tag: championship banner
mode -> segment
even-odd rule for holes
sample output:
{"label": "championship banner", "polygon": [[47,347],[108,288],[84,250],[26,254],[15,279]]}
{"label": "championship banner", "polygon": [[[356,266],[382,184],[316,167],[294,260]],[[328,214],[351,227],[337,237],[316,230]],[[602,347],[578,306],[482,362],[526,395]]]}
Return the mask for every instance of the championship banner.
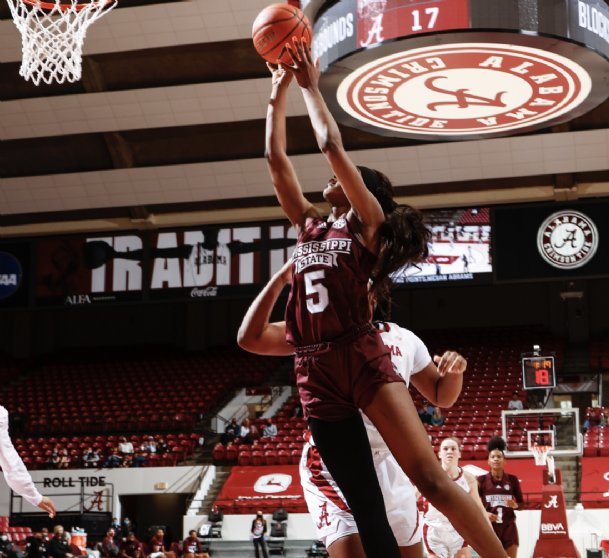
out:
{"label": "championship banner", "polygon": [[607,217],[609,209],[609,199],[586,202],[535,204],[494,208],[492,218],[494,239],[494,251],[493,258],[496,281],[543,280],[609,276],[609,221]]}
{"label": "championship banner", "polygon": [[0,243],[0,308],[7,308],[24,307],[28,305],[29,283],[31,279],[30,266],[30,244],[27,242]]}
{"label": "championship banner", "polygon": [[581,458],[582,469],[581,480],[581,501],[585,507],[609,507],[609,457],[587,458]]}
{"label": "championship banner", "polygon": [[299,469],[297,465],[278,465],[274,466],[263,466],[259,467],[253,466],[233,467],[229,476],[217,498],[218,501],[251,501],[255,505],[255,501],[272,499],[285,500],[296,500],[304,497],[299,475]]}

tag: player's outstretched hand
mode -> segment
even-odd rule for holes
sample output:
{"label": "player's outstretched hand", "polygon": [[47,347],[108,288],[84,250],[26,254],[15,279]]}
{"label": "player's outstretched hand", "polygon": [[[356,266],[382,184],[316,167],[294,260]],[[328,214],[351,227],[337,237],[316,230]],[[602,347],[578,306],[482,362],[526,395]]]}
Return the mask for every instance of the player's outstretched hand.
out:
{"label": "player's outstretched hand", "polygon": [[55,517],[56,513],[56,508],[54,503],[48,496],[43,496],[43,498],[38,505],[39,508],[49,514],[50,519],[51,518]]}
{"label": "player's outstretched hand", "polygon": [[292,63],[286,65],[286,69],[292,73],[297,81],[299,86],[304,89],[312,88],[314,89],[318,87],[320,72],[319,57],[314,63],[310,47],[305,38],[300,39],[293,37],[293,44],[286,43],[286,49],[291,59]]}
{"label": "player's outstretched hand", "polygon": [[467,367],[467,361],[462,355],[455,351],[446,351],[442,356],[436,355],[433,358],[434,363],[437,365],[440,376],[444,376],[447,374],[463,374]]}
{"label": "player's outstretched hand", "polygon": [[267,67],[271,73],[272,79],[272,86],[280,88],[288,87],[293,77],[291,72],[287,71],[281,64],[277,65],[269,62],[266,62]]}

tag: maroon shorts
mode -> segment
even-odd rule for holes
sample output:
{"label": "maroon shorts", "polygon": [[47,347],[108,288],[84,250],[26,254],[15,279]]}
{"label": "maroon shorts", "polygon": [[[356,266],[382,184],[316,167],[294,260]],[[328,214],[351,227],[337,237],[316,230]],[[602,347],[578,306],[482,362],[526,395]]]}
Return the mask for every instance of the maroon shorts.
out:
{"label": "maroon shorts", "polygon": [[519,539],[518,532],[515,520],[497,524],[496,522],[491,523],[497,536],[500,540],[504,548],[506,549],[513,545],[519,546]]}
{"label": "maroon shorts", "polygon": [[369,404],[376,392],[384,383],[405,382],[395,371],[388,351],[376,329],[371,326],[356,337],[338,342],[322,343],[314,346],[297,348],[295,362],[296,381],[305,418],[310,417],[328,421],[338,421],[354,416]]}

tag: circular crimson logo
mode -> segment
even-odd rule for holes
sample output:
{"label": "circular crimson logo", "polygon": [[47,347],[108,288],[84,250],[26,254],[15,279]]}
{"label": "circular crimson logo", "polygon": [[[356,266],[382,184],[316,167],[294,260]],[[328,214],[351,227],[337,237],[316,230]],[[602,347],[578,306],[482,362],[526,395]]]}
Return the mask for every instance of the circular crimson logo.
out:
{"label": "circular crimson logo", "polygon": [[566,210],[552,214],[543,222],[538,231],[537,242],[539,253],[546,262],[554,267],[562,269],[572,269],[582,267],[593,257],[597,250],[599,237],[597,229],[593,221],[581,212]]}
{"label": "circular crimson logo", "polygon": [[493,134],[507,134],[515,130],[532,127],[556,119],[578,107],[590,94],[592,82],[588,72],[578,64],[558,54],[524,46],[487,43],[466,43],[419,48],[382,57],[358,68],[344,78],[337,90],[337,99],[342,108],[355,119],[372,126],[408,135],[459,136]]}

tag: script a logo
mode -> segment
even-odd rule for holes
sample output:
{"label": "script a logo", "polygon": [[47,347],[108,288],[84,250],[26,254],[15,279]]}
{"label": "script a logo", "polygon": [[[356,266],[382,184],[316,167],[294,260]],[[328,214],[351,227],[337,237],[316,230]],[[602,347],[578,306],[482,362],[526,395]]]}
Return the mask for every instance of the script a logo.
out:
{"label": "script a logo", "polygon": [[292,482],[292,475],[276,473],[274,474],[264,475],[258,478],[254,486],[254,491],[256,492],[268,494],[276,493],[286,491],[290,486]]}
{"label": "script a logo", "polygon": [[547,534],[566,534],[566,531],[562,522],[556,523],[541,523],[541,532]]}

